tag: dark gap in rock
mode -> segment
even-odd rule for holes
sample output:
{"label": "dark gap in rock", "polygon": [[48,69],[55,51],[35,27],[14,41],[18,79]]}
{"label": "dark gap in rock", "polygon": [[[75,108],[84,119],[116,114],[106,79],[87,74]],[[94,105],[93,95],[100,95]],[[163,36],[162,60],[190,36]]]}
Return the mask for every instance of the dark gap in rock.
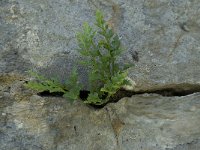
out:
{"label": "dark gap in rock", "polygon": [[[61,97],[65,94],[62,92],[54,92],[50,93],[49,91],[42,91],[44,92],[39,92],[38,95],[42,97]],[[90,91],[85,90],[81,90],[79,95],[80,99],[84,101],[85,100],[86,100],[90,92]]]}
{"label": "dark gap in rock", "polygon": [[154,93],[167,97],[180,96],[184,96],[192,94],[198,92],[200,92],[200,90],[195,89],[197,90],[192,89],[194,90],[179,90],[169,89],[165,89],[163,90],[158,90],[147,92],[150,93]]}
{"label": "dark gap in rock", "polygon": [[[142,91],[135,92],[133,91],[129,91],[124,89],[120,89],[115,95],[113,95],[107,103],[101,105],[97,105],[91,104],[89,105],[97,109],[102,108],[109,103],[115,103],[119,101],[121,99],[125,97],[132,97],[133,95],[148,94],[158,94],[167,97],[180,96],[184,96],[192,94],[198,92],[200,92],[200,86],[195,86],[190,88],[185,89],[181,89],[180,87],[176,89],[177,88],[166,88],[154,90]],[[63,96],[64,93],[62,92],[56,92],[50,93],[49,91],[46,91],[38,93],[39,96],[46,97],[59,97]],[[81,100],[85,101],[87,98],[90,92],[90,91],[85,90],[81,90],[79,96]]]}
{"label": "dark gap in rock", "polygon": [[87,98],[90,93],[90,91],[85,90],[81,90],[79,96],[81,100],[87,100]]}
{"label": "dark gap in rock", "polygon": [[62,92],[54,92],[50,93],[49,91],[44,91],[37,94],[42,97],[62,97],[64,93]]}
{"label": "dark gap in rock", "polygon": [[177,96],[182,97],[180,96],[185,96],[198,92],[200,92],[200,86],[199,88],[193,89],[188,89],[186,90],[182,89],[176,90],[178,89],[168,88],[157,90],[142,91],[136,92],[132,91],[128,91],[124,89],[120,89],[115,95],[113,95],[108,102],[104,104],[99,106],[100,105],[90,105],[97,109],[103,108],[103,107],[109,103],[115,103],[122,99],[122,98],[127,97],[132,97],[133,95],[150,94],[156,94],[166,97],[170,97]]}

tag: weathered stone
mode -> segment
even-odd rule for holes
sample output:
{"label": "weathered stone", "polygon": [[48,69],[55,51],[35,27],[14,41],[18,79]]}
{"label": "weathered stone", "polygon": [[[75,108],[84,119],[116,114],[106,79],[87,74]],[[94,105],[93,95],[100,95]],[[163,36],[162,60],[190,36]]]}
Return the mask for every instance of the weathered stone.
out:
{"label": "weathered stone", "polygon": [[[31,94],[30,91],[26,91],[21,85],[20,90],[15,88],[15,86],[10,89],[14,95],[5,94],[5,92],[1,93],[0,106],[0,149],[4,150],[11,149],[33,149],[37,150],[42,149],[54,150],[56,149],[60,150],[67,149],[72,150],[77,149],[85,149],[89,150],[98,149],[116,149],[116,143],[115,136],[112,129],[109,118],[105,110],[98,111],[93,108],[86,105],[81,101],[77,101],[73,104],[66,100],[62,98],[55,98],[49,97],[43,98],[39,96]],[[21,94],[20,98],[15,95],[20,95]]]}
{"label": "weathered stone", "polygon": [[[137,65],[130,70],[129,77],[136,82],[135,91],[139,91],[156,90],[162,88],[169,88],[180,89],[186,84],[186,89],[189,85],[192,89],[194,84],[200,84],[199,78],[200,66],[200,60],[198,57],[200,54],[200,33],[200,14],[199,10],[200,4],[199,0],[175,0],[177,1],[169,0],[117,0],[113,1],[109,0],[59,0],[55,2],[54,0],[42,1],[28,0],[1,0],[0,5],[0,21],[1,25],[0,30],[0,72],[10,72],[14,71],[23,72],[31,68],[37,68],[51,76],[58,76],[62,80],[66,80],[71,67],[74,65],[78,58],[75,50],[77,47],[75,36],[76,32],[80,31],[81,24],[85,21],[92,23],[95,19],[94,15],[96,9],[102,9],[109,23],[120,36],[123,44],[127,51],[121,59],[122,62],[126,61],[130,63],[134,62]],[[87,86],[87,75],[84,69],[80,68],[79,70],[81,74],[82,82]]]}
{"label": "weathered stone", "polygon": [[86,105],[81,101],[76,101],[72,104],[68,101],[62,98],[50,97],[41,97],[24,88],[21,81],[14,80],[15,84],[9,90],[0,92],[0,149],[4,150],[11,149],[17,150],[24,149],[42,150],[43,149],[54,150],[56,149],[61,150],[65,149],[70,150],[97,150],[107,149],[116,150],[142,150],[146,149],[151,150],[198,150],[200,146],[200,93],[190,95],[181,97],[165,97],[155,94],[150,94],[136,95],[129,98],[124,98],[116,103],[111,103],[101,109],[95,109]]}
{"label": "weathered stone", "polygon": [[109,104],[107,107],[116,115],[118,120],[121,120],[124,124],[118,136],[119,145],[121,146],[121,149],[132,150],[142,150],[146,149],[151,150],[159,150],[172,149],[174,150],[182,148],[183,150],[187,150],[189,146],[194,148],[191,150],[196,150],[200,148],[199,140],[200,138],[200,126],[197,124],[200,124],[200,94],[198,93],[192,95],[180,97],[163,97],[159,95],[153,94],[147,94],[135,96],[131,98],[125,98],[121,100],[115,104]]}
{"label": "weathered stone", "polygon": [[[59,149],[83,149],[90,150],[97,149],[152,150],[200,150],[200,144],[200,111],[199,93],[181,97],[164,97],[157,95],[137,95],[130,98],[125,98],[117,103],[108,105],[99,111],[85,105],[80,101],[76,101],[73,105],[61,98],[43,98],[36,95],[21,86],[27,79],[18,73],[24,74],[29,69],[36,68],[47,75],[59,77],[61,81],[66,80],[70,70],[76,64],[79,57],[75,50],[77,46],[75,36],[84,21],[91,23],[95,20],[94,16],[96,9],[102,9],[109,24],[120,35],[123,45],[127,50],[119,61],[137,64],[130,69],[129,76],[133,81],[135,92],[153,92],[165,89],[174,91],[184,95],[200,91],[200,15],[200,0],[90,0],[50,0],[46,1],[24,0],[0,0],[0,123],[0,149],[4,150],[11,149],[15,150],[22,149],[46,149],[50,150]],[[82,81],[87,89],[87,71],[79,66],[79,71]]]}
{"label": "weathered stone", "polygon": [[[130,77],[135,81],[137,85],[135,90],[147,90],[165,88],[173,88],[177,90],[183,88],[183,89],[188,87],[193,88],[192,85],[197,84],[199,85],[200,60],[198,58],[200,51],[199,34],[200,30],[199,10],[200,2],[197,0],[190,1],[180,0],[175,1],[145,0],[139,7],[136,2],[135,6],[137,10],[134,16],[142,16],[140,17],[134,17],[131,20],[131,15],[129,15],[129,19],[125,19],[130,29],[131,33],[124,29],[124,35],[129,37],[124,39],[127,45],[132,42],[132,49],[138,50],[139,56],[139,60],[136,64],[136,67],[130,71]],[[133,14],[133,11],[130,10],[129,12]],[[124,22],[123,26],[127,25]],[[133,9],[132,5],[129,7]]]}

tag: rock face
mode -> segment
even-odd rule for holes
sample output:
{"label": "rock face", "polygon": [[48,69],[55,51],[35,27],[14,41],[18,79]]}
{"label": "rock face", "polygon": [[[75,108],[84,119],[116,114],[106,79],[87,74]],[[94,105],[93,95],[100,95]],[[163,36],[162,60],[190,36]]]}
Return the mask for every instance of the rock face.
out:
{"label": "rock face", "polygon": [[[96,9],[102,9],[108,21],[113,27],[115,31],[119,33],[123,44],[127,51],[121,59],[130,63],[134,62],[136,66],[130,70],[129,77],[133,79],[136,83],[135,91],[142,91],[156,90],[162,88],[185,89],[193,89],[194,84],[200,84],[200,60],[198,57],[200,54],[200,9],[199,11],[200,4],[199,0],[114,0],[59,0],[55,2],[54,0],[42,1],[28,0],[0,0],[0,21],[1,25],[0,30],[0,72],[11,72],[15,71],[24,73],[24,71],[33,68],[37,68],[52,76],[59,73],[60,79],[66,79],[66,75],[77,60],[77,53],[75,50],[77,47],[75,35],[84,21],[94,22],[95,18],[94,15]],[[83,82],[87,80],[84,69],[79,68]]]}
{"label": "rock face", "polygon": [[[118,114],[119,119],[123,121],[124,125],[122,130],[119,134],[119,138],[121,141],[121,145],[122,149],[150,149],[154,150],[169,149],[176,149],[182,146],[182,149],[187,148],[181,145],[187,144],[194,148],[198,149],[200,145],[198,140],[200,136],[199,135],[200,127],[196,124],[199,124],[199,115],[200,111],[199,98],[199,93],[188,96],[182,97],[164,97],[157,95],[151,94],[153,95],[146,94],[142,95],[134,96],[130,98],[125,98],[116,104],[108,106],[113,110]],[[193,145],[188,143],[192,143],[193,140]],[[130,144],[134,142],[136,144]]]}
{"label": "rock face", "polygon": [[[0,150],[6,150],[10,149],[17,150],[23,149],[44,150],[100,150],[108,149],[111,150],[181,150],[198,150],[200,146],[200,93],[190,95],[181,97],[165,97],[155,94],[150,94],[136,95],[129,98],[123,98],[117,103],[111,103],[101,109],[95,109],[86,105],[81,101],[77,101],[72,105],[63,98],[49,97],[41,97],[36,95],[22,86],[23,82],[18,80],[16,77],[10,76],[12,83],[8,83],[1,86],[0,101]],[[8,91],[8,86],[10,87]]]}
{"label": "rock face", "polygon": [[[42,1],[30,0],[0,0],[0,116],[0,149],[5,150],[10,149],[57,150],[69,149],[102,150],[106,149],[114,150],[200,150],[200,144],[200,58],[200,0],[55,0]],[[76,101],[73,105],[61,98],[51,97],[41,97],[32,91],[26,89],[21,85],[30,78],[26,78],[26,71],[35,67],[48,76],[58,76],[61,80],[65,80],[71,69],[77,62],[79,56],[75,50],[77,46],[75,36],[84,21],[91,23],[95,20],[94,16],[96,9],[102,9],[108,22],[120,36],[123,45],[127,50],[119,61],[131,63],[135,62],[135,66],[129,70],[129,78],[133,80],[135,84],[134,91],[138,93],[155,93],[172,92],[171,97],[166,97],[154,94],[147,94],[135,95],[130,98],[125,98],[116,103],[109,104],[102,109],[97,110],[84,104],[80,101]],[[80,78],[87,88],[87,72],[79,65]]]}

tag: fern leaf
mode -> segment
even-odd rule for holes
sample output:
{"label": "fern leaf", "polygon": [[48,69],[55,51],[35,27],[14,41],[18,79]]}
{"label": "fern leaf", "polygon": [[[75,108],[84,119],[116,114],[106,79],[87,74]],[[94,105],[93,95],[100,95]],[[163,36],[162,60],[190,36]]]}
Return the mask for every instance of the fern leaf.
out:
{"label": "fern leaf", "polygon": [[91,104],[97,104],[102,102],[103,101],[99,98],[98,93],[94,92],[96,93],[90,93],[86,101],[84,101],[84,103]]}

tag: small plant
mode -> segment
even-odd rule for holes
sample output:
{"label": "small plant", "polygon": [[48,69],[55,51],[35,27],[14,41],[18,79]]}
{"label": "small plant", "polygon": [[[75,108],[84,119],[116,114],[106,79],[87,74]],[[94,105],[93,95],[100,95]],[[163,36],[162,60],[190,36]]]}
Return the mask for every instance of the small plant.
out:
{"label": "small plant", "polygon": [[48,79],[43,76],[38,74],[38,73],[31,71],[29,72],[31,76],[35,78],[35,80],[34,81],[30,81],[24,85],[27,87],[37,91],[37,92],[41,92],[48,91],[49,93],[62,92],[64,97],[68,99],[73,102],[75,100],[79,98],[79,94],[81,89],[82,89],[82,85],[78,82],[78,75],[76,71],[76,69],[73,69],[71,74],[68,80],[63,84],[62,84],[55,79]]}
{"label": "small plant", "polygon": [[[106,22],[102,13],[98,10],[96,13],[96,21],[95,25],[97,30],[94,30],[88,23],[84,23],[83,27],[83,31],[77,34],[77,39],[79,48],[78,51],[83,58],[84,56],[84,60],[80,62],[83,66],[84,65],[89,68],[89,94],[87,100],[84,101],[85,103],[97,105],[102,105],[108,102],[113,95],[123,86],[129,84],[129,80],[126,80],[127,76],[127,69],[131,66],[129,65],[120,66],[117,59],[123,51],[118,35],[115,33],[113,31]],[[82,86],[78,83],[78,75],[75,69],[71,73],[69,80],[63,85],[58,82],[54,80],[49,80],[35,73],[32,73],[32,76],[36,77],[37,81],[31,81],[26,84],[26,86],[32,89],[37,90],[40,92],[44,91],[55,92],[63,92],[64,94],[63,96],[69,99],[74,100],[78,99],[79,97],[80,90],[82,90]]]}

